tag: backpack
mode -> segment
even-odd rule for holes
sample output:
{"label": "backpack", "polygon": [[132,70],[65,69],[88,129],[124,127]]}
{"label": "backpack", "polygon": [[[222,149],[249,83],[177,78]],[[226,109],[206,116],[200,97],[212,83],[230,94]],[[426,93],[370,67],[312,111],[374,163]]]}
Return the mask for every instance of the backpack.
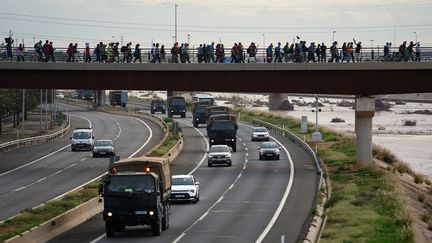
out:
{"label": "backpack", "polygon": [[121,48],[121,52],[126,52],[127,51],[127,47],[126,46],[122,46]]}
{"label": "backpack", "polygon": [[176,54],[175,47],[172,47],[171,50],[171,54],[174,54],[172,55]]}

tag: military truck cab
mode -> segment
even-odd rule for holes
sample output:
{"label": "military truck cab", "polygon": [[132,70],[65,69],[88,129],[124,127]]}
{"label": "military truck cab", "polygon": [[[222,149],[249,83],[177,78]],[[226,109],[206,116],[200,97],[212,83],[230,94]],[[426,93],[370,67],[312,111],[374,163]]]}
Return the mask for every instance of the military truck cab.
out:
{"label": "military truck cab", "polygon": [[231,147],[234,153],[236,150],[236,135],[238,128],[237,122],[236,121],[235,116],[229,115],[211,115],[207,123],[207,134],[209,141],[210,146],[214,145],[225,144]]}
{"label": "military truck cab", "polygon": [[116,232],[124,231],[129,226],[140,226],[149,225],[151,229],[152,234],[156,236],[160,235],[162,231],[169,228],[169,220],[171,184],[171,177],[169,169],[168,159],[149,157],[140,157],[116,161],[110,165],[108,174],[104,179],[100,187],[100,193],[104,200],[104,205],[103,218],[105,222],[105,228],[107,237],[115,237]]}
{"label": "military truck cab", "polygon": [[168,117],[173,117],[173,115],[180,115],[182,119],[186,117],[186,103],[184,97],[180,96],[172,96],[167,98],[167,105]]}

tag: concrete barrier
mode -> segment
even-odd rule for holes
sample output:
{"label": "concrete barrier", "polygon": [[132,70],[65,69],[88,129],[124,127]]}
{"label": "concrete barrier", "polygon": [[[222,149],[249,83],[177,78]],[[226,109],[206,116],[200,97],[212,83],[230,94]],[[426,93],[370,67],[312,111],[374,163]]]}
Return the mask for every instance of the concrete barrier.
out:
{"label": "concrete barrier", "polygon": [[29,243],[46,242],[50,240],[72,228],[88,220],[103,210],[103,203],[99,202],[99,198],[93,198],[87,202],[76,207],[50,220],[45,222],[39,226],[33,228],[29,231],[25,232],[20,236],[16,236],[5,241],[5,243]]}

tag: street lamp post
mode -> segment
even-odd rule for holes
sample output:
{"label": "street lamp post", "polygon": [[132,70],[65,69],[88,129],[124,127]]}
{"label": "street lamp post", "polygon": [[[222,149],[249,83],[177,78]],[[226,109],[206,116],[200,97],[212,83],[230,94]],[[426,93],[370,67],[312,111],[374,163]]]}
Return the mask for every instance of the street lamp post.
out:
{"label": "street lamp post", "polygon": [[371,44],[371,58],[373,61],[374,57],[373,44],[374,40],[372,39],[370,40]]}
{"label": "street lamp post", "polygon": [[417,43],[417,33],[415,32],[413,32],[415,36],[415,43]]}
{"label": "street lamp post", "polygon": [[315,95],[316,101],[316,122],[315,131],[312,135],[312,141],[321,141],[322,139],[322,135],[318,130],[318,120],[319,104],[319,99],[317,95]]}
{"label": "street lamp post", "polygon": [[177,43],[177,10],[178,6],[179,5],[175,4],[175,43]]}
{"label": "street lamp post", "polygon": [[332,41],[332,45],[334,43],[335,35],[336,31],[334,30],[333,29]]}
{"label": "street lamp post", "polygon": [[266,51],[265,40],[265,34],[264,33],[262,34],[263,40],[263,49],[264,63],[265,61],[266,56],[265,49]]}

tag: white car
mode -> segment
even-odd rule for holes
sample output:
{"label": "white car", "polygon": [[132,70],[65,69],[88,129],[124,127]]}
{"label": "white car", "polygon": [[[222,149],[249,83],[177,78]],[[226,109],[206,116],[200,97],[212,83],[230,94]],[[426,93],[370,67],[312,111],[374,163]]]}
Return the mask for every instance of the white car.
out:
{"label": "white car", "polygon": [[209,151],[208,156],[208,167],[210,167],[214,164],[226,164],[230,167],[232,163],[231,158],[232,148],[227,145],[212,145]]}
{"label": "white car", "polygon": [[261,140],[268,141],[270,140],[270,136],[268,130],[264,127],[254,127],[252,133],[251,141],[257,141]]}
{"label": "white car", "polygon": [[170,199],[172,201],[189,201],[195,204],[199,201],[199,184],[192,175],[173,175],[172,178],[171,194]]}
{"label": "white car", "polygon": [[72,151],[81,150],[87,150],[92,151],[94,146],[94,137],[92,128],[76,128],[73,132],[72,136],[70,137],[71,143],[71,149]]}

